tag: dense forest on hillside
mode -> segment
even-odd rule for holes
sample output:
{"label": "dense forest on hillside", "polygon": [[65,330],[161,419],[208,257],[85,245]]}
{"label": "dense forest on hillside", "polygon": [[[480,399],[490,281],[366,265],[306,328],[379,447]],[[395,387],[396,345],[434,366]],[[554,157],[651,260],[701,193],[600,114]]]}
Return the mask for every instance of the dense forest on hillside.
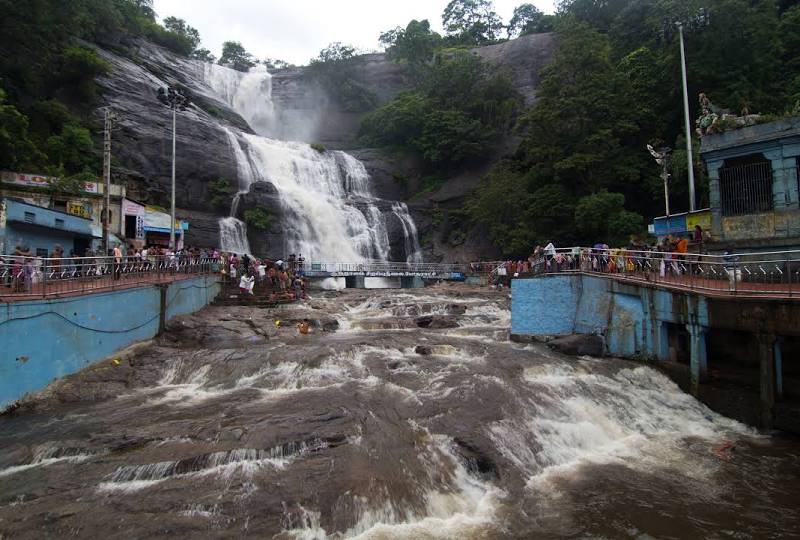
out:
{"label": "dense forest on hillside", "polygon": [[97,120],[98,97],[94,79],[111,69],[88,45],[92,43],[123,53],[134,37],[148,39],[181,55],[205,58],[209,52],[198,48],[200,40],[198,31],[180,19],[167,17],[158,25],[151,0],[0,0],[1,23],[0,28],[0,169],[41,172],[62,178],[56,189],[76,190],[81,179],[96,180],[101,168],[94,137],[102,127]]}
{"label": "dense forest on hillside", "polygon": [[[460,214],[487,226],[495,243],[507,255],[524,255],[537,243],[607,242],[620,245],[646,230],[645,220],[663,212],[663,189],[658,168],[645,148],[649,143],[674,147],[671,189],[672,209],[685,212],[689,203],[680,75],[680,55],[674,22],[681,21],[685,26],[691,116],[697,117],[696,95],[704,91],[716,104],[736,112],[762,113],[764,120],[800,112],[800,4],[795,0],[714,0],[704,4],[693,0],[563,0],[555,15],[544,15],[531,5],[520,5],[507,29],[509,36],[555,30],[558,48],[552,64],[544,70],[535,105],[527,111],[519,111],[500,74],[481,73],[477,59],[463,52],[466,47],[497,42],[501,25],[487,0],[452,1],[442,17],[449,34],[443,37],[431,31],[427,21],[416,21],[381,35],[390,57],[407,64],[417,78],[417,90],[403,94],[367,117],[361,129],[366,140],[420,151],[432,169],[443,167],[451,172],[471,166],[486,153],[486,145],[511,121],[523,139],[516,152],[495,165]],[[698,208],[708,205],[707,183],[699,157],[693,156],[698,182]],[[474,8],[453,23],[452,6]],[[471,76],[457,76],[472,69]]]}
{"label": "dense forest on hillside", "polygon": [[[800,2],[793,0],[665,0],[562,0],[553,15],[544,14],[530,4],[521,4],[506,24],[497,16],[489,0],[451,0],[442,14],[444,35],[434,32],[428,20],[415,20],[379,35],[389,59],[405,66],[413,87],[380,106],[358,75],[364,58],[351,46],[334,42],[311,61],[304,74],[327,89],[343,110],[365,113],[359,137],[361,145],[397,148],[420,155],[431,190],[461,173],[495,164],[462,208],[446,209],[465,225],[484,224],[505,255],[525,255],[535,243],[620,242],[645,230],[647,221],[664,208],[659,170],[644,146],[664,144],[675,149],[672,164],[672,209],[687,209],[686,163],[678,45],[674,22],[685,22],[690,105],[696,118],[698,92],[705,92],[715,104],[735,112],[761,113],[767,119],[800,112]],[[111,69],[92,49],[92,43],[124,55],[135,39],[148,39],[180,55],[220,63],[244,71],[259,62],[238,41],[225,42],[218,60],[200,45],[200,34],[183,20],[170,16],[158,23],[150,0],[0,0],[0,168],[41,172],[64,178],[62,189],[72,189],[83,176],[97,177],[100,170],[98,140],[99,97],[93,80]],[[542,73],[535,103],[528,110],[505,73],[492,69],[470,50],[527,34],[555,32],[557,47],[553,61]],[[707,204],[702,163],[694,156],[699,208]],[[499,144],[513,134],[522,142],[497,162]],[[268,68],[287,67],[286,61],[265,59]]]}

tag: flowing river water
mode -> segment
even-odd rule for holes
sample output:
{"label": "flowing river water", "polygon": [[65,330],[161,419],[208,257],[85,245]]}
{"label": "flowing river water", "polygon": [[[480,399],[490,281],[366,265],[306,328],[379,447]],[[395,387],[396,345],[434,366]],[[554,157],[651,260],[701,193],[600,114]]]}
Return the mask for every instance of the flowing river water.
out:
{"label": "flowing river water", "polygon": [[[117,359],[103,362],[55,384],[14,413],[0,417],[0,538],[86,537],[335,538],[796,538],[800,529],[800,444],[794,440],[762,434],[707,409],[654,369],[625,360],[565,357],[543,346],[508,342],[509,298],[503,292],[439,286],[417,291],[367,291],[317,292],[305,305],[271,309],[218,305],[174,321],[159,339]],[[316,325],[311,335],[299,336],[292,323],[306,317]]]}

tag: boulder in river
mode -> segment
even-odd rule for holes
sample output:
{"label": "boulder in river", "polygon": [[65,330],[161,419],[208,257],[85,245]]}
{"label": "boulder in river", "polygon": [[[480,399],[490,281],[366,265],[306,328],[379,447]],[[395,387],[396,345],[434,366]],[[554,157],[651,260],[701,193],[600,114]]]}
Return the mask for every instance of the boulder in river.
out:
{"label": "boulder in river", "polygon": [[420,328],[433,329],[437,329],[454,328],[458,327],[458,322],[451,317],[436,315],[425,315],[416,318],[415,321],[416,325]]}
{"label": "boulder in river", "polygon": [[604,352],[603,347],[603,341],[600,336],[592,334],[575,334],[558,337],[548,342],[548,346],[566,355],[579,356],[587,355],[590,356],[602,356]]}

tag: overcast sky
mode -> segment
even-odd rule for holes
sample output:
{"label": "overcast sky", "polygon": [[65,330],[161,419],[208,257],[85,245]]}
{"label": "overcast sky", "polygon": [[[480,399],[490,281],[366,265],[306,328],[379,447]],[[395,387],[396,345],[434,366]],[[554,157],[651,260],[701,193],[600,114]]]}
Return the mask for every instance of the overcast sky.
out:
{"label": "overcast sky", "polygon": [[[227,40],[240,41],[248,51],[261,60],[268,57],[282,59],[298,65],[305,64],[328,44],[337,41],[353,45],[363,50],[375,50],[379,48],[378,37],[381,32],[399,26],[404,26],[412,19],[428,19],[435,30],[441,32],[441,14],[449,0],[174,0],[154,0],[154,8],[159,17],[175,16],[184,19],[200,32],[203,46],[219,57],[222,43]],[[553,0],[494,0],[495,9],[506,24],[511,17],[514,7],[526,2],[533,3],[543,11],[553,12]]]}

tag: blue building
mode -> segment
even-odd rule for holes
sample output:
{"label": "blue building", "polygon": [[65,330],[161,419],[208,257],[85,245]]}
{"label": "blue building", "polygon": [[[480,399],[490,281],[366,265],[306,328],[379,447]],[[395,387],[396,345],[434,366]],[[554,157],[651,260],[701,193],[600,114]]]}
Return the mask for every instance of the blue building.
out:
{"label": "blue building", "polygon": [[92,220],[74,215],[41,207],[14,198],[2,198],[0,202],[0,253],[11,254],[17,245],[27,247],[33,255],[46,257],[51,254],[56,245],[60,245],[68,255],[73,250],[77,256],[83,255],[95,236],[92,232]]}
{"label": "blue building", "polygon": [[800,162],[800,117],[781,120],[703,136],[700,153],[707,166],[709,180],[712,240],[719,245],[739,250],[780,250],[800,248],[800,208],[799,204],[800,180],[798,169]]}

